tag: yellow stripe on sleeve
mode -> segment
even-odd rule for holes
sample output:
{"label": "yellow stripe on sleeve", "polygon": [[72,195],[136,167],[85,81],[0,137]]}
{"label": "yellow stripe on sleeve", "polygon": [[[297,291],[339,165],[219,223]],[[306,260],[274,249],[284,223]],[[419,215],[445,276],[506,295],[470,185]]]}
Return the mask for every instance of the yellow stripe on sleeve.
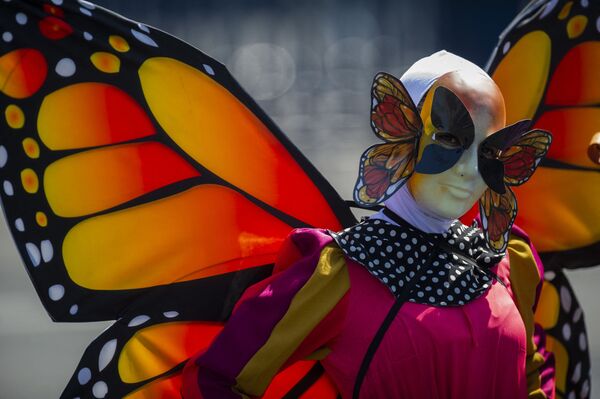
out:
{"label": "yellow stripe on sleeve", "polygon": [[260,396],[266,389],[274,376],[315,327],[319,324],[338,303],[348,290],[350,285],[348,272],[342,251],[334,245],[329,245],[324,248],[314,272],[306,283],[292,299],[289,309],[273,330],[268,340],[256,353],[244,367],[237,378],[236,391],[255,396]]}

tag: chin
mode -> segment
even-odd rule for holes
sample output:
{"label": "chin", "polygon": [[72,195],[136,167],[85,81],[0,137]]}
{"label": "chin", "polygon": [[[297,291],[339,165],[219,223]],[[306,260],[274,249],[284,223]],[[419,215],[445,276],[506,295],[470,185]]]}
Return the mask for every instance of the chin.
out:
{"label": "chin", "polygon": [[432,207],[435,209],[429,209],[431,213],[432,213],[440,217],[451,219],[457,219],[464,215],[471,208],[472,204],[468,206],[465,205],[465,201],[458,201],[451,199],[447,199],[442,199],[443,202],[438,203],[436,207]]}

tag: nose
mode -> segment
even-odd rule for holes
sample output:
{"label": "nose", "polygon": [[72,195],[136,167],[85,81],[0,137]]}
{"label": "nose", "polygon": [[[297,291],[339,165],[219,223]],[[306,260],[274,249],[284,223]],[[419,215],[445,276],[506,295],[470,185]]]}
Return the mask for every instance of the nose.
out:
{"label": "nose", "polygon": [[478,155],[477,146],[473,143],[469,148],[465,150],[458,161],[453,168],[456,174],[465,179],[473,179],[477,176],[478,172]]}

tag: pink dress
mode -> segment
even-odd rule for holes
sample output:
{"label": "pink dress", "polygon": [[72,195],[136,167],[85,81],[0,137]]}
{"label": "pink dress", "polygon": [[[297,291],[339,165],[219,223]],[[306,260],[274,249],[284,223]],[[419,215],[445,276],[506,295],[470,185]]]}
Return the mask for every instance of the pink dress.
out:
{"label": "pink dress", "polygon": [[[361,398],[419,398],[423,399],[446,398],[450,399],[503,398],[527,398],[527,383],[525,373],[526,345],[524,324],[512,298],[507,276],[509,260],[505,259],[497,267],[499,276],[507,284],[506,288],[496,281],[486,294],[463,306],[442,308],[407,302],[403,306],[387,331],[370,365],[361,389]],[[351,283],[348,308],[353,310],[347,313],[343,331],[331,346],[331,354],[321,362],[340,390],[343,398],[351,398],[355,378],[362,359],[357,353],[364,353],[393,303],[394,297],[382,284],[357,263],[350,261],[348,265]]]}
{"label": "pink dress", "polygon": [[[329,236],[320,230],[300,229],[292,233],[283,248],[280,263],[284,270],[250,288],[239,302],[225,328],[206,351],[189,361],[184,371],[183,396],[187,398],[244,398],[262,395],[277,372],[289,365],[310,355],[321,354],[321,363],[343,398],[352,398],[357,374],[368,347],[395,300],[390,290],[360,264],[345,257]],[[533,315],[532,309],[519,309],[510,274],[511,259],[505,258],[492,269],[504,285],[495,280],[488,291],[463,306],[437,307],[408,302],[404,303],[383,337],[368,368],[360,390],[360,398],[478,399],[485,398],[511,399],[533,397],[554,398],[553,360],[545,350],[541,339],[529,335],[522,315]],[[518,297],[524,302],[535,297],[535,284],[527,295]],[[531,250],[534,273],[538,273],[535,251]]]}

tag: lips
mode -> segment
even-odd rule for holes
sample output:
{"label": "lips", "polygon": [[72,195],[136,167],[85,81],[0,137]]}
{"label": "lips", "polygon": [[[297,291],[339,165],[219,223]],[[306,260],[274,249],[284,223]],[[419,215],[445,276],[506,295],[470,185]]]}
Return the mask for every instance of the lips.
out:
{"label": "lips", "polygon": [[457,185],[445,184],[443,185],[448,188],[450,193],[451,194],[456,197],[460,199],[466,199],[470,198],[472,194],[472,190]]}

